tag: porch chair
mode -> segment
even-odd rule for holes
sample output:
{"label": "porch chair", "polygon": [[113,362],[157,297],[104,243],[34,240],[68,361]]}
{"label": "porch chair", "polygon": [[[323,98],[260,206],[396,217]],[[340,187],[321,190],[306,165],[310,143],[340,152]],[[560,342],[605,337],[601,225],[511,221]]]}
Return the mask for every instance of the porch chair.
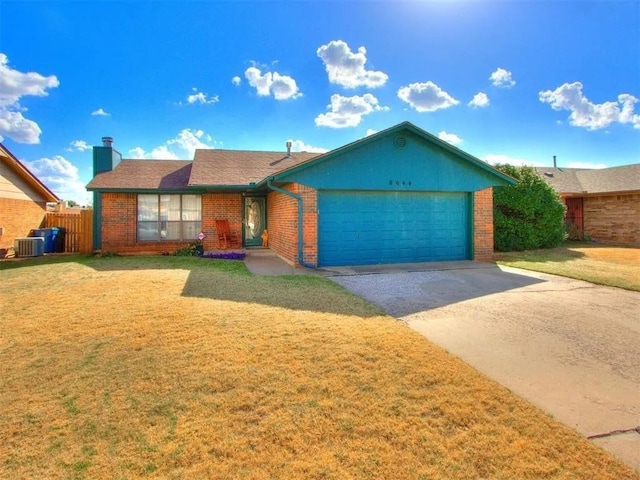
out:
{"label": "porch chair", "polygon": [[221,219],[219,220],[215,220],[217,234],[218,236],[218,245],[219,249],[238,248],[240,247],[240,240],[237,234],[232,232],[231,231],[228,219]]}

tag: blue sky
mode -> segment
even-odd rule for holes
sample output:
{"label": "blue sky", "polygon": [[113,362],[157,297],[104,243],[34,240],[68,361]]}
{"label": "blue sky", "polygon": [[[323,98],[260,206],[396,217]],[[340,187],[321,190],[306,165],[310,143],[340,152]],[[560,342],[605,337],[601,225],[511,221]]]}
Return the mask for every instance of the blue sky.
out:
{"label": "blue sky", "polygon": [[601,167],[640,163],[640,1],[631,1],[356,1],[219,2],[125,1],[1,1],[0,6],[0,135],[4,144],[61,197],[85,203],[90,199],[83,187],[91,178],[91,146],[101,144],[101,136],[114,136],[114,146],[127,158],[192,159],[194,148],[284,150],[287,139],[299,150],[332,149],[407,120],[486,161],[550,165],[555,154],[561,167]]}

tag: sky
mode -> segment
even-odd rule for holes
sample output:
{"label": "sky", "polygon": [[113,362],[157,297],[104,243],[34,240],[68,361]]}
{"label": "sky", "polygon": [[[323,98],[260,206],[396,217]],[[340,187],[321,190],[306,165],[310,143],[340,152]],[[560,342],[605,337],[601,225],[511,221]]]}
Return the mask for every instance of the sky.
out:
{"label": "sky", "polygon": [[294,150],[328,151],[407,120],[484,161],[549,167],[555,154],[560,167],[597,168],[640,163],[640,1],[534,0],[344,1],[70,1],[0,0],[0,141],[61,198],[85,205],[91,200],[84,187],[92,177],[92,145],[101,145],[102,136],[111,136],[124,158],[191,160],[196,148],[284,151],[290,139]]}

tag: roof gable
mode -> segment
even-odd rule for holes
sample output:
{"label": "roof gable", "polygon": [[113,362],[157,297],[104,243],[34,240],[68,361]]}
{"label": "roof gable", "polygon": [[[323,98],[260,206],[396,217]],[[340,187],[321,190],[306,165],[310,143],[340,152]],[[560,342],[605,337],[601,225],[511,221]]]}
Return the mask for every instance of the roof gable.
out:
{"label": "roof gable", "polygon": [[274,181],[285,182],[293,181],[321,189],[404,190],[443,191],[475,191],[489,187],[514,184],[515,180],[478,159],[448,144],[408,122],[404,122],[396,126],[334,150],[307,162],[282,171],[274,176]]}
{"label": "roof gable", "polygon": [[59,202],[62,200],[56,195],[37,177],[10,152],[5,146],[0,143],[0,161],[20,179],[26,183],[32,190],[32,192],[24,192],[26,196],[33,198],[33,194],[34,194],[41,198],[37,201],[52,202]]}

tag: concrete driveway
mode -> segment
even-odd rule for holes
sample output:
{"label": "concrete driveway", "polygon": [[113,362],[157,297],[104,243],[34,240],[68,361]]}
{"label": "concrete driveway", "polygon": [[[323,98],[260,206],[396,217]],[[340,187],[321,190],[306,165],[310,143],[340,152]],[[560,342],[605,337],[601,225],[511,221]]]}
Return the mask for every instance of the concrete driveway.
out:
{"label": "concrete driveway", "polygon": [[[445,264],[421,264],[333,269],[325,273],[334,281],[375,304],[429,339],[585,436],[640,426],[640,293],[598,286],[585,282],[512,268],[469,262],[456,262]],[[600,445],[631,466],[640,470],[640,433],[630,432],[592,441]]]}

